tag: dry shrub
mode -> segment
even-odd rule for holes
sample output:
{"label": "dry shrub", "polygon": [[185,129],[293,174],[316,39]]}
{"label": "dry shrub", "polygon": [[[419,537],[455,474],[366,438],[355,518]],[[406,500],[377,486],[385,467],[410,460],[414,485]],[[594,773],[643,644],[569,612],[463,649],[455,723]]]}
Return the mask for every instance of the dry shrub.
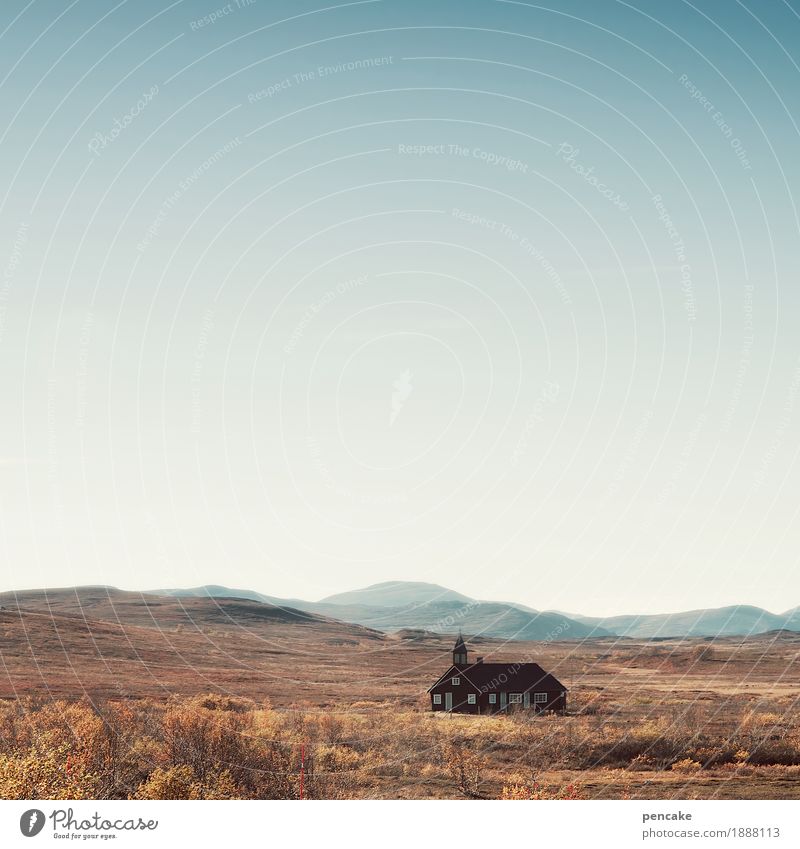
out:
{"label": "dry shrub", "polygon": [[502,787],[501,799],[506,800],[577,800],[585,798],[581,787],[579,783],[571,783],[561,786],[552,787],[544,786],[535,781],[530,783],[506,785]]}
{"label": "dry shrub", "polygon": [[301,750],[305,752],[303,795],[312,798],[344,798],[399,795],[494,797],[515,798],[573,798],[564,788],[541,786],[531,778],[553,770],[584,771],[640,771],[672,770],[690,777],[704,768],[773,779],[800,776],[800,720],[792,710],[793,702],[755,702],[735,697],[710,703],[660,696],[645,713],[629,698],[615,707],[604,692],[578,691],[573,702],[579,712],[566,715],[457,716],[422,712],[378,702],[276,711],[266,703],[211,694],[162,702],[147,700],[111,701],[104,704],[27,699],[0,703],[0,795],[4,798],[69,798],[292,799],[300,795]]}
{"label": "dry shrub", "polygon": [[[203,694],[196,697],[192,700],[192,704],[199,708],[211,711],[219,711],[243,714],[250,713],[256,708],[255,702],[250,699],[217,694]],[[268,707],[268,702],[266,705],[262,704],[262,707]]]}
{"label": "dry shrub", "polygon": [[587,716],[596,715],[605,713],[602,694],[594,692],[581,692],[570,695],[569,707],[570,713]]}
{"label": "dry shrub", "polygon": [[314,748],[307,762],[306,769],[305,795],[309,798],[324,799],[343,799],[352,798],[360,783],[361,779],[359,772],[364,766],[364,757],[349,747],[322,745]]}
{"label": "dry shrub", "polygon": [[481,798],[481,775],[487,764],[486,758],[469,749],[463,740],[456,740],[443,746],[442,753],[442,760],[455,784],[464,795],[473,798]]}
{"label": "dry shrub", "polygon": [[631,770],[638,771],[643,771],[654,770],[656,767],[655,759],[647,755],[640,754],[631,760],[629,767]]}
{"label": "dry shrub", "polygon": [[275,740],[265,740],[255,732],[253,710],[244,710],[238,702],[230,704],[201,697],[187,704],[176,704],[169,708],[163,718],[164,752],[167,767],[188,766],[201,784],[211,777],[227,773],[240,789],[240,795],[246,798],[292,798],[295,792],[287,774],[293,772],[291,748]]}
{"label": "dry shrub", "polygon": [[167,769],[157,768],[137,789],[132,798],[143,800],[213,800],[234,799],[239,797],[239,791],[228,770],[215,774],[208,773],[201,779],[196,775],[190,766],[182,765]]}
{"label": "dry shrub", "polygon": [[702,768],[702,764],[687,757],[672,764],[671,769],[676,772],[688,774],[694,773],[700,771]]}
{"label": "dry shrub", "polygon": [[49,750],[30,749],[27,753],[18,756],[0,755],[0,799],[49,799],[53,800],[74,799],[91,799],[97,797],[99,782],[98,776],[87,772],[83,763],[71,761],[69,748],[63,745]]}
{"label": "dry shrub", "polygon": [[338,743],[342,740],[345,733],[345,725],[342,719],[333,714],[325,714],[319,719],[320,737],[327,745],[334,745]]}
{"label": "dry shrub", "polygon": [[712,645],[697,645],[688,652],[687,656],[687,660],[690,666],[696,663],[711,661],[715,660],[717,656]]}

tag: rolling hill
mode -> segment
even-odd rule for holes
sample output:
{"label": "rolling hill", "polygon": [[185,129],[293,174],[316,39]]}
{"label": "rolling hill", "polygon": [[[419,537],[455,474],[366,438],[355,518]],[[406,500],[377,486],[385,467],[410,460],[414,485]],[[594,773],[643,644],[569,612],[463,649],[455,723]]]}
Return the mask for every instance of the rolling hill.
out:
{"label": "rolling hill", "polygon": [[681,637],[747,636],[779,630],[800,630],[800,617],[783,614],[773,614],[761,608],[747,605],[740,605],[713,609],[701,609],[670,614],[636,615],[625,615],[603,618],[574,616],[584,624],[597,627],[623,637],[648,638]]}
{"label": "rolling hill", "polygon": [[[534,656],[575,683],[602,668],[604,674],[618,675],[623,661],[633,671],[702,665],[702,681],[728,667],[727,652],[743,652],[752,659],[740,671],[745,678],[769,675],[795,655],[776,652],[778,643],[793,652],[800,634],[787,628],[769,628],[775,620],[786,621],[794,612],[778,615],[743,607],[658,617],[617,617],[600,621],[627,633],[618,646],[601,625],[551,612],[538,612],[500,602],[450,600],[390,607],[324,602],[299,602],[302,606],[260,600],[261,594],[212,586],[160,595],[93,586],[0,594],[0,698],[31,697],[108,699],[153,697],[214,692],[242,695],[288,707],[311,703],[322,706],[388,699],[411,707],[450,660],[454,633],[461,627],[474,654],[513,661]],[[697,633],[766,628],[749,636],[719,637],[711,654],[699,661],[683,637],[671,638],[664,632],[690,629]],[[665,639],[664,646],[653,648],[651,638]],[[633,638],[634,630],[649,635]]]}
{"label": "rolling hill", "polygon": [[209,586],[185,590],[167,590],[162,592],[178,596],[202,595],[214,597],[240,596],[359,624],[385,632],[394,632],[406,629],[421,629],[439,633],[455,632],[460,629],[466,634],[513,640],[583,639],[589,637],[625,637],[638,638],[748,636],[779,630],[800,631],[800,608],[794,608],[781,614],[774,614],[754,606],[742,605],[711,609],[701,609],[668,614],[622,615],[610,617],[594,617],[556,611],[538,611],[518,603],[476,600],[433,583],[392,581],[326,597],[318,602],[276,598],[248,591]]}
{"label": "rolling hill", "polygon": [[261,698],[266,694],[287,704],[309,697],[333,698],[345,685],[367,698],[382,686],[373,680],[384,652],[394,647],[381,632],[311,613],[238,598],[165,597],[101,587],[68,588],[0,594],[0,699],[23,695],[71,696],[82,693],[91,698],[167,696],[172,693],[229,692]]}
{"label": "rolling hill", "polygon": [[[646,639],[680,637],[750,636],[775,631],[800,631],[800,607],[777,614],[746,605],[655,615],[630,615],[594,617],[551,611],[538,611],[520,604],[478,600],[433,583],[392,581],[329,596],[317,602],[273,597],[251,590],[212,585],[183,589],[165,589],[148,593],[128,592],[102,586],[0,594],[0,606],[41,612],[48,611],[129,626],[172,629],[180,625],[183,629],[230,628],[255,631],[270,624],[338,627],[345,630],[359,627],[371,633],[392,633],[409,630],[449,635],[460,630],[469,635],[504,640],[552,641],[607,637]],[[343,639],[353,638],[349,632]]]}
{"label": "rolling hill", "polygon": [[505,640],[534,640],[579,639],[591,636],[610,636],[602,626],[587,625],[557,614],[526,610],[507,603],[470,601],[465,603],[459,602],[433,602],[389,608],[355,608],[345,605],[319,604],[314,609],[332,616],[387,632],[410,628],[427,630],[436,633],[454,633],[460,630],[469,635],[477,635]]}
{"label": "rolling hill", "polygon": [[332,595],[320,600],[323,604],[376,606],[381,607],[402,607],[444,603],[453,603],[468,604],[474,600],[466,596],[437,584],[422,582],[390,581],[373,585],[362,589]]}
{"label": "rolling hill", "polygon": [[318,602],[282,599],[221,587],[202,587],[185,590],[176,589],[160,591],[175,597],[204,596],[226,598],[240,594],[246,598],[258,597],[270,604],[330,617],[389,633],[406,629],[425,630],[435,633],[454,633],[460,629],[467,634],[510,640],[581,639],[590,636],[612,636],[611,632],[596,623],[585,624],[562,614],[538,611],[508,603],[476,600],[438,585],[429,583],[393,581],[350,592],[330,596]]}

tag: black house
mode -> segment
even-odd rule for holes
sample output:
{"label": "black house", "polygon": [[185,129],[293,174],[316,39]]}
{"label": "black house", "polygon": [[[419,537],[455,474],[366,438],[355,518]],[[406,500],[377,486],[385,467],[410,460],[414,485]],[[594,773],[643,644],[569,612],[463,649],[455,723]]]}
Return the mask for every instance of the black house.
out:
{"label": "black house", "polygon": [[468,663],[468,650],[460,634],[453,649],[453,664],[429,689],[432,710],[471,714],[486,714],[527,709],[535,712],[548,711],[565,712],[567,703],[567,688],[552,675],[546,672],[537,663],[485,663],[480,656],[474,663]]}

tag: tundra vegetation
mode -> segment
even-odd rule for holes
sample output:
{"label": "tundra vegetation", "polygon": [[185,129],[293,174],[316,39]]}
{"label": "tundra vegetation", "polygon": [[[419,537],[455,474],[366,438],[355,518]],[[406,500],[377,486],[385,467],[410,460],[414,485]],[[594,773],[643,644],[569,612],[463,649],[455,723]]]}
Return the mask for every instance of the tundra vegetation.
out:
{"label": "tundra vegetation", "polygon": [[144,698],[100,702],[24,698],[0,702],[0,797],[10,799],[298,799],[301,791],[306,798],[496,798],[511,799],[800,797],[800,724],[793,697],[775,697],[769,702],[736,695],[694,701],[662,693],[623,702],[602,688],[573,692],[569,714],[532,717],[523,712],[497,717],[470,717],[429,713],[424,696],[416,706],[400,707],[392,701],[330,705],[323,709],[310,703],[276,709],[269,702],[209,694],[158,700]]}
{"label": "tundra vegetation", "polygon": [[169,598],[95,588],[13,594],[0,602],[0,798],[296,798],[300,792],[300,759],[304,751],[303,796],[310,798],[672,798],[800,799],[800,633],[783,630],[745,637],[559,639],[509,642],[476,635],[467,639],[472,652],[494,662],[535,661],[569,687],[567,715],[460,716],[433,712],[426,691],[451,664],[454,635],[409,629],[389,634],[319,616],[303,615],[240,598]]}

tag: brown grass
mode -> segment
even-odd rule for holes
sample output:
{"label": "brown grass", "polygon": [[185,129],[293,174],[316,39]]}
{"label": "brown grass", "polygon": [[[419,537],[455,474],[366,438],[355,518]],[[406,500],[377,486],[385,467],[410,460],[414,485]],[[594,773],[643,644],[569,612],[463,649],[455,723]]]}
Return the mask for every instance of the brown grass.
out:
{"label": "brown grass", "polygon": [[711,707],[675,713],[672,704],[642,722],[630,723],[623,712],[530,717],[522,713],[501,717],[468,717],[411,710],[397,711],[392,703],[363,706],[341,705],[335,710],[276,710],[267,704],[209,694],[188,698],[103,703],[23,700],[0,703],[0,798],[291,799],[300,796],[300,750],[304,752],[304,795],[310,798],[679,798],[800,797],[800,724],[776,703],[755,710],[744,704],[727,704],[724,719]]}

